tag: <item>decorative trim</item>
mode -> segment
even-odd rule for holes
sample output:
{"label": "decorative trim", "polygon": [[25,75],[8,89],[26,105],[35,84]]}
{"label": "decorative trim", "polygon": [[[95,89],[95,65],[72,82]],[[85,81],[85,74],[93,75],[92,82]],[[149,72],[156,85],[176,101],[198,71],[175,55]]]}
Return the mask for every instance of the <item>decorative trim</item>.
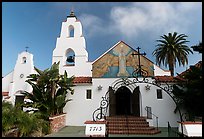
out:
{"label": "decorative trim", "polygon": [[63,113],[63,114],[51,116],[50,115],[49,120],[51,120],[64,116],[66,116],[66,113]]}
{"label": "decorative trim", "polygon": [[107,121],[103,120],[104,121],[87,121],[83,123],[85,124],[107,124]]}

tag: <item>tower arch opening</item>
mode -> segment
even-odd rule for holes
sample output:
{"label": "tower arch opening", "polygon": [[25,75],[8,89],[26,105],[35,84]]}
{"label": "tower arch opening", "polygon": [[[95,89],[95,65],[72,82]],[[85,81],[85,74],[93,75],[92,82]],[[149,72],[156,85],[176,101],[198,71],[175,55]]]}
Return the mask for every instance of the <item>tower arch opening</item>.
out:
{"label": "tower arch opening", "polygon": [[71,24],[68,28],[68,37],[74,37],[74,26],[72,25]]}
{"label": "tower arch opening", "polygon": [[27,61],[27,58],[25,57],[22,58],[22,62],[24,65]]}
{"label": "tower arch opening", "polygon": [[68,49],[67,49],[65,54],[66,60],[65,64],[68,66],[74,66],[75,64],[75,52],[70,48]]}

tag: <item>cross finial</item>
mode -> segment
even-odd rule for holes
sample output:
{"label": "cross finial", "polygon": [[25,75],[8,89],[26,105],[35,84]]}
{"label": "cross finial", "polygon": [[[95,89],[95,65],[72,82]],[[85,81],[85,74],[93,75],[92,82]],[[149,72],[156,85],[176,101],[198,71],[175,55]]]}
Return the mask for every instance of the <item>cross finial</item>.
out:
{"label": "cross finial", "polygon": [[71,9],[70,16],[75,16],[74,13],[74,7],[72,5]]}
{"label": "cross finial", "polygon": [[69,17],[67,18],[71,17],[75,17],[77,20],[77,18],[74,13],[74,7],[72,6],[71,8],[70,15],[66,17]]}
{"label": "cross finial", "polygon": [[133,57],[134,55],[138,55],[138,59],[139,65],[138,64],[139,70],[139,76],[143,75],[140,73],[142,72],[141,69],[140,59],[140,55],[144,55],[145,57],[146,53],[144,52],[145,53],[140,53],[140,51],[138,51],[142,48],[138,47],[137,46],[138,54],[136,54],[132,53]]}
{"label": "cross finial", "polygon": [[30,47],[26,46],[25,49],[26,47],[26,51],[27,53],[27,49]]}

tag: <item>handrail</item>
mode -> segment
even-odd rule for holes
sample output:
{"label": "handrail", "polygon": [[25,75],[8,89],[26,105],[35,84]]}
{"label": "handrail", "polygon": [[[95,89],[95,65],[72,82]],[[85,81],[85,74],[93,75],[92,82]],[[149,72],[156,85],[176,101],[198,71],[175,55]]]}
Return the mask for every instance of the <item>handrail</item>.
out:
{"label": "handrail", "polygon": [[146,106],[145,109],[147,112],[148,113],[149,113],[154,116],[156,117],[157,129],[158,131],[158,116],[157,116],[151,112],[147,110],[148,106]]}

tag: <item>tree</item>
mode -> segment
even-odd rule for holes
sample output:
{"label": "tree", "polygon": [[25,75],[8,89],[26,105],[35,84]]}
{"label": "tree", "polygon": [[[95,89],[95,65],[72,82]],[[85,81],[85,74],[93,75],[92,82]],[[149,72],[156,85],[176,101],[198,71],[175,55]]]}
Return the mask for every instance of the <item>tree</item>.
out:
{"label": "tree", "polygon": [[3,133],[5,137],[23,137],[42,136],[49,133],[51,131],[49,131],[50,129],[49,122],[41,118],[40,117],[38,112],[36,113],[27,113],[21,110],[21,106],[18,104],[14,106],[11,103],[7,102],[2,102],[2,133]]}
{"label": "tree", "polygon": [[193,50],[198,52],[201,53],[202,53],[202,42],[198,42],[200,43],[198,44],[190,47],[194,49]]}
{"label": "tree", "polygon": [[155,56],[156,56],[156,63],[159,64],[159,67],[162,63],[166,68],[168,64],[168,66],[171,73],[171,76],[174,76],[174,67],[176,67],[176,62],[178,62],[179,66],[183,65],[184,67],[187,63],[188,65],[188,57],[187,57],[189,53],[193,53],[187,45],[184,45],[188,42],[186,39],[187,36],[184,34],[179,34],[176,32],[172,33],[168,33],[168,35],[159,36],[162,38],[160,39],[155,41],[159,42],[156,46],[156,47],[158,46],[159,47],[155,49],[152,54]]}
{"label": "tree", "polygon": [[178,75],[178,76],[176,79],[178,80],[178,84],[173,85],[173,89],[172,93],[174,94],[175,99],[178,103],[178,107],[183,108],[187,113],[187,120],[195,120],[195,116],[202,116],[202,100],[202,77],[202,63],[201,61],[197,64],[200,66],[191,66],[190,69],[189,69],[183,73]]}
{"label": "tree", "polygon": [[64,75],[60,75],[59,72],[59,61],[58,63],[54,63],[51,67],[43,71],[40,70],[35,67],[35,71],[36,70],[38,74],[31,74],[28,76],[28,80],[25,80],[32,86],[33,90],[32,93],[26,91],[23,93],[26,97],[32,101],[32,102],[25,105],[23,106],[37,108],[44,116],[44,118],[48,118],[50,116],[61,114],[63,113],[63,109],[67,102],[71,100],[72,99],[66,99],[67,95],[70,92],[72,95],[74,90],[71,88],[75,85],[73,85],[74,76],[73,76],[69,78],[67,76],[67,72],[65,71]]}

